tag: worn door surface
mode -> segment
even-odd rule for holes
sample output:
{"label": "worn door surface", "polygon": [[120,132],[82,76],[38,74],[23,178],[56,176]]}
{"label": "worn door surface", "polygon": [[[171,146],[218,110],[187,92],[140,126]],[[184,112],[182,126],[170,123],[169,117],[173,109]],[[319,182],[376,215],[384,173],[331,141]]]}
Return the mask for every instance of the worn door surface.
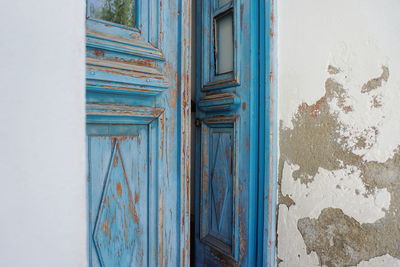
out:
{"label": "worn door surface", "polygon": [[89,262],[92,267],[188,266],[188,213],[188,180],[186,167],[190,150],[188,146],[188,119],[189,79],[188,70],[190,66],[188,44],[190,22],[188,16],[190,9],[189,2],[178,0],[148,0],[144,1],[126,0],[87,0],[87,46],[87,144],[88,166],[88,224]]}
{"label": "worn door surface", "polygon": [[196,103],[197,107],[196,168],[196,241],[195,260],[196,266],[256,266],[258,150],[259,69],[258,40],[258,1],[232,0],[197,0],[197,62]]}

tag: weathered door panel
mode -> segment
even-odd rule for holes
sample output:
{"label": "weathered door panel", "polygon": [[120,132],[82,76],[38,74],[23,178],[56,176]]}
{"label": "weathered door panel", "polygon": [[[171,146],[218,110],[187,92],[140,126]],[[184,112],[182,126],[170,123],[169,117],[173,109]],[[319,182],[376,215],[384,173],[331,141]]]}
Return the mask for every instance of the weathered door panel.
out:
{"label": "weathered door panel", "polygon": [[183,130],[188,123],[189,75],[190,61],[184,60],[186,54],[190,53],[184,44],[188,42],[187,17],[190,7],[184,0],[153,0],[143,1],[121,0],[88,0],[87,38],[87,82],[86,86],[87,98],[88,188],[89,216],[88,223],[89,261],[91,266],[111,267],[116,266],[187,266],[189,254],[185,243],[189,238],[188,229],[185,225],[189,215],[187,167],[188,155],[183,155],[182,151],[191,152],[188,148],[188,132]]}
{"label": "weathered door panel", "polygon": [[205,119],[202,124],[201,153],[201,183],[200,216],[200,237],[203,242],[215,246],[220,250],[233,258],[236,256],[238,245],[237,234],[238,224],[238,210],[237,195],[238,189],[236,152],[235,147],[237,147],[237,136],[235,126],[236,118],[232,117],[225,117],[215,120]]}
{"label": "weathered door panel", "polygon": [[126,126],[122,129],[109,129],[115,132],[106,136],[96,125],[89,125],[88,132],[89,174],[90,202],[90,225],[93,230],[94,246],[96,250],[91,250],[91,255],[93,266],[131,266],[157,266],[157,258],[154,243],[156,239],[157,226],[154,214],[156,206],[156,178],[148,163],[152,151],[148,147],[149,141],[152,137],[148,125]]}
{"label": "weathered door panel", "polygon": [[259,92],[258,75],[258,1],[229,0],[198,1],[197,38],[198,42],[196,95],[197,109],[196,113],[199,123],[196,140],[197,146],[196,157],[202,160],[197,160],[196,175],[196,247],[195,261],[197,266],[256,266],[257,193],[258,165],[258,96]]}

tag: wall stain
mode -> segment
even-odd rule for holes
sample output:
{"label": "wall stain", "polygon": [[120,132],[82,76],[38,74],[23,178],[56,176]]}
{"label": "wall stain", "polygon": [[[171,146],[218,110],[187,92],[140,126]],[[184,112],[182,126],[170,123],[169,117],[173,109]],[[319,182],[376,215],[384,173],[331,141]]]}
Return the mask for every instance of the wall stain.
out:
{"label": "wall stain", "polygon": [[371,103],[371,108],[379,108],[383,106],[382,101],[382,95],[377,95],[373,96]]}
{"label": "wall stain", "polygon": [[331,65],[329,65],[328,68],[328,73],[333,75],[338,74],[341,72],[340,68],[335,67]]}
{"label": "wall stain", "polygon": [[[374,161],[366,161],[359,155],[353,153],[351,149],[370,148],[365,137],[359,136],[356,143],[353,147],[347,147],[340,135],[340,130],[346,127],[338,120],[338,114],[330,110],[330,105],[335,104],[340,107],[344,105],[347,96],[346,89],[334,79],[328,78],[325,84],[325,94],[314,104],[310,105],[303,103],[298,109],[292,120],[293,129],[280,126],[280,139],[279,186],[282,181],[284,161],[300,167],[292,173],[293,180],[297,180],[306,185],[314,181],[320,167],[330,171],[339,170],[351,166],[358,168],[366,191],[365,197],[375,193],[377,189],[385,189],[391,194],[391,202],[388,210],[384,210],[385,216],[373,223],[360,223],[353,218],[343,213],[342,209],[328,208],[323,210],[317,219],[301,218],[298,222],[297,226],[307,247],[307,253],[316,252],[321,265],[332,266],[352,266],[364,261],[387,254],[400,260],[400,146],[396,149],[393,157],[382,163]],[[383,74],[378,78],[374,78],[364,84],[362,92],[368,92],[382,85],[382,81],[387,81],[389,76],[389,69],[383,65]],[[282,193],[279,188],[279,204],[292,205]],[[374,128],[375,133],[378,134],[378,129]]]}
{"label": "wall stain", "polygon": [[368,144],[367,143],[367,138],[364,136],[358,136],[357,138],[356,136],[356,141],[355,148],[360,149],[364,149],[366,148]]}
{"label": "wall stain", "polygon": [[[344,101],[345,95],[345,91],[341,85],[330,77],[325,84],[326,93],[315,104],[309,105],[306,102],[300,105],[297,112],[292,120],[293,129],[280,127],[280,141],[281,161],[286,161],[292,164],[297,164],[300,168],[292,173],[295,180],[300,179],[302,184],[307,184],[313,181],[320,167],[331,171],[340,169],[342,167],[341,160],[351,163],[362,160],[359,156],[349,154],[350,150],[344,150],[342,144],[337,142],[340,138],[339,130],[341,126],[335,114],[331,114],[330,110],[329,103],[335,99],[339,99],[337,103],[340,107]],[[279,174],[282,175],[282,170]]]}
{"label": "wall stain", "polygon": [[361,92],[364,93],[369,92],[378,88],[382,86],[382,82],[384,81],[387,82],[389,77],[389,68],[386,66],[382,66],[382,73],[380,77],[374,78],[370,80],[362,86]]}

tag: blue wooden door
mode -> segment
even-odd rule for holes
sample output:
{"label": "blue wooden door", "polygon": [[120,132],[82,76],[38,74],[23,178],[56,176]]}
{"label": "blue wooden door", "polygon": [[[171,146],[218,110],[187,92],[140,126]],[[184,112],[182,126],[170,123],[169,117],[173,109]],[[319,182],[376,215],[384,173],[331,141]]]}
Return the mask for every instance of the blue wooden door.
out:
{"label": "blue wooden door", "polygon": [[188,71],[190,64],[187,55],[191,53],[188,48],[189,16],[190,7],[185,0],[149,0],[145,1],[125,0],[87,0],[86,65],[87,71],[86,80],[88,187],[88,221],[89,265],[95,267],[188,266],[189,249],[188,216],[188,163],[190,150],[188,139],[189,116],[190,82]]}
{"label": "blue wooden door", "polygon": [[259,136],[259,88],[258,9],[259,1],[247,0],[197,0],[197,61],[196,102],[197,106],[196,163],[196,215],[195,266],[256,266],[257,255],[257,196]]}

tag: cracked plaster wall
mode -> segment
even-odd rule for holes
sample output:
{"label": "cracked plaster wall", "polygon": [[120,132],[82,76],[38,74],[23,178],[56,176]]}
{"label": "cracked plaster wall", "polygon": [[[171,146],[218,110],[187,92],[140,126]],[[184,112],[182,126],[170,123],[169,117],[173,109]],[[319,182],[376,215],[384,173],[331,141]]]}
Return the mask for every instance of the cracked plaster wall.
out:
{"label": "cracked plaster wall", "polygon": [[279,164],[278,249],[278,266],[400,266],[400,110],[400,15],[400,0],[335,0],[283,0],[278,2],[278,26],[279,102],[280,129]]}

